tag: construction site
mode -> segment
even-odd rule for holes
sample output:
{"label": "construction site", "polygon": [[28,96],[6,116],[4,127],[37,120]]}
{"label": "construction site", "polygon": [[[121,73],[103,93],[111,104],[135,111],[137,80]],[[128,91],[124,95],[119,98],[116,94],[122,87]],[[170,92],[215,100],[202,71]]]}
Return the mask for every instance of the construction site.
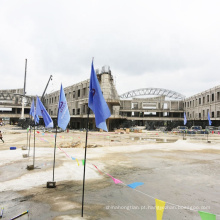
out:
{"label": "construction site", "polygon": [[[219,101],[220,86],[205,91],[188,98],[177,92],[160,88],[144,88],[131,91],[119,95],[115,86],[113,76],[109,67],[104,66],[101,71],[96,70],[97,77],[104,97],[112,114],[107,120],[108,133],[97,129],[95,125],[95,116],[92,111],[89,116],[89,127],[88,138],[86,139],[86,125],[88,105],[89,79],[64,88],[70,114],[70,120],[67,131],[59,130],[55,138],[55,129],[45,129],[42,118],[39,125],[33,128],[33,123],[29,114],[32,100],[37,98],[26,94],[25,84],[23,89],[0,90],[0,116],[2,140],[0,144],[0,191],[1,219],[14,219],[18,217],[25,220],[46,220],[101,219],[156,219],[157,201],[161,201],[164,205],[163,219],[200,219],[198,212],[203,212],[213,213],[213,216],[220,216],[219,209],[220,201],[218,200],[220,193],[218,184],[219,180],[220,131],[206,132],[176,132],[172,129],[183,124],[184,112],[187,117],[187,126],[199,125],[204,128],[208,125],[208,114],[209,112],[214,126],[219,126],[219,114],[220,108]],[[51,75],[40,98],[56,125],[59,96],[59,91],[47,93],[47,88],[52,78]],[[84,164],[84,154],[85,144],[87,148],[84,216],[82,219],[82,190],[84,191],[82,184]],[[48,183],[55,183],[54,187],[48,187]],[[54,159],[56,154],[56,164]]]}
{"label": "construction site", "polygon": [[[52,180],[53,176],[54,133],[36,128],[35,134],[36,144],[35,142],[36,152],[33,151],[34,143],[34,137],[33,130],[28,132],[31,138],[27,140],[27,131],[12,125],[4,125],[1,129],[5,143],[0,143],[0,205],[3,211],[3,219],[10,219],[28,210],[27,214],[23,215],[20,219],[27,220],[66,220],[89,219],[156,219],[155,198],[167,202],[163,215],[165,219],[187,219],[200,220],[198,211],[202,211],[220,215],[219,209],[220,203],[219,199],[220,194],[219,185],[220,149],[219,151],[220,138],[219,134],[210,134],[208,143],[206,134],[188,135],[183,141],[183,135],[169,132],[153,131],[147,131],[143,127],[139,127],[140,132],[118,130],[114,132],[89,132],[88,136],[85,191],[84,218],[81,217],[82,201],[82,187],[84,150],[86,133],[84,131],[74,130],[58,133],[57,140],[55,175],[56,188],[46,188],[47,182]],[[135,189],[128,187],[128,185],[135,182],[143,184]],[[35,168],[27,171],[27,166],[33,164],[33,153],[35,157]]]}
{"label": "construction site", "polygon": [[[187,120],[187,126],[199,125],[203,127],[208,125],[207,119],[209,111],[214,126],[220,126],[220,85],[195,95],[188,98],[177,92],[161,88],[143,88],[127,92],[123,94],[119,95],[114,83],[114,78],[109,66],[103,66],[101,70],[97,69],[96,72],[103,95],[111,112],[111,116],[107,121],[108,130],[112,131],[119,128],[127,128],[135,126],[144,126],[149,129],[153,130],[161,126],[166,126],[169,130],[183,124],[183,113],[186,112]],[[27,127],[30,122],[24,123],[30,119],[29,113],[32,99],[37,97],[26,96],[25,85],[23,89],[0,90],[0,118],[2,121],[6,120],[11,124],[19,124],[19,119],[23,119],[22,125]],[[69,125],[69,129],[82,129],[86,127],[86,123],[88,104],[89,80],[88,79],[64,88],[65,93],[71,118]],[[40,97],[50,115],[56,124],[57,111],[57,107],[59,99],[59,91],[50,93],[46,93],[46,89],[52,77],[51,75],[43,94]],[[97,130],[95,126],[95,115],[91,112],[89,116],[89,130]]]}

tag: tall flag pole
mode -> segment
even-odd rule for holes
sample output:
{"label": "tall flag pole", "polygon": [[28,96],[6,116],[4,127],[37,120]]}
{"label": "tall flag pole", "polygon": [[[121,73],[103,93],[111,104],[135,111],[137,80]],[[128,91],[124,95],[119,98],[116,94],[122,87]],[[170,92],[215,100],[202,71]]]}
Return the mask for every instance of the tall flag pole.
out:
{"label": "tall flag pole", "polygon": [[[32,103],[31,107],[30,112],[29,114],[33,117],[34,121],[34,144],[33,159],[33,164],[32,166],[28,166],[27,169],[34,169],[35,161],[35,125],[39,123],[39,118],[36,114],[36,110],[34,102],[34,98],[32,101]],[[30,152],[30,137],[29,139],[29,149],[28,156]]]}
{"label": "tall flag pole", "polygon": [[26,147],[27,145],[26,150],[28,146],[28,136],[29,130],[30,128],[28,126],[27,131],[27,143]]}
{"label": "tall flag pole", "polygon": [[29,133],[30,131],[29,138],[29,143],[28,154],[28,158],[30,155],[30,146],[31,132],[31,128],[32,128],[30,124],[30,128]]}
{"label": "tall flag pole", "polygon": [[[212,123],[209,112],[208,110],[208,118],[209,126],[213,125],[212,124]],[[207,129],[207,143],[208,141],[209,129],[208,131]]]}
{"label": "tall flag pole", "polygon": [[[187,121],[186,114],[184,111],[184,125],[186,125]],[[184,135],[186,131],[185,129],[183,135],[183,139],[184,139]]]}
{"label": "tall flag pole", "polygon": [[[39,118],[37,114],[36,115],[36,110],[37,106],[34,108],[34,145],[33,160],[33,167],[34,169],[35,159],[35,133],[36,129],[35,128],[36,124],[39,124]],[[37,103],[35,104],[37,105]]]}
{"label": "tall flag pole", "polygon": [[84,200],[84,196],[85,184],[85,175],[86,161],[87,145],[88,135],[89,123],[89,119],[90,109],[88,106],[87,111],[87,121],[86,125],[87,123],[86,136],[85,146],[84,161],[84,165],[83,180],[83,185],[82,200],[82,204],[81,217],[83,217]]}
{"label": "tall flag pole", "polygon": [[37,116],[42,116],[45,124],[45,127],[50,128],[50,127],[53,128],[53,122],[51,118],[46,109],[40,100],[38,96],[37,97],[36,104],[36,108],[34,120],[35,121],[34,126],[34,159],[35,157],[35,124],[38,123],[39,123],[39,117]]}
{"label": "tall flag pole", "polygon": [[70,120],[70,115],[66,99],[65,94],[63,89],[62,84],[61,84],[59,100],[58,107],[57,118],[57,122],[55,138],[54,154],[53,171],[53,181],[54,183],[54,179],[55,161],[56,145],[57,131],[57,127],[59,127],[65,130]]}
{"label": "tall flag pole", "polygon": [[[32,102],[30,111],[29,115],[31,115],[34,119],[35,115],[35,106],[34,99],[32,99]],[[31,132],[30,130],[29,143],[28,156],[30,155],[30,142]]]}
{"label": "tall flag pole", "polygon": [[82,202],[82,210],[81,215],[83,218],[84,199],[85,179],[86,158],[87,146],[89,118],[90,109],[92,110],[95,115],[95,117],[96,127],[101,129],[105,131],[108,131],[106,123],[106,119],[110,117],[111,115],[110,111],[101,91],[100,85],[95,72],[92,60],[91,71],[90,81],[89,92],[88,111],[87,122],[86,136],[85,147],[84,164],[83,183]]}

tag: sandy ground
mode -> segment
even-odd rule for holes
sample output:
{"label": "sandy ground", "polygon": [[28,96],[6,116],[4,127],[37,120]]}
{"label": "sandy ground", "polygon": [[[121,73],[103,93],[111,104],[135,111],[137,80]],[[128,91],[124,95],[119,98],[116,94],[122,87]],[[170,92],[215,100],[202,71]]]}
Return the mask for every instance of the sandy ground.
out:
{"label": "sandy ground", "polygon": [[[155,203],[154,198],[168,202],[162,219],[186,219],[197,220],[201,219],[196,210],[204,211],[219,215],[216,219],[220,219],[220,135],[212,134],[208,137],[211,143],[207,143],[207,136],[203,135],[194,136],[187,136],[187,141],[180,135],[151,132],[123,134],[93,132],[89,132],[88,139],[85,194],[84,219],[156,219]],[[4,214],[2,219],[9,219],[29,209],[29,215],[25,215],[19,219],[46,220],[62,220],[81,219],[82,184],[83,172],[82,159],[84,159],[85,132],[73,131],[58,134],[57,139],[55,179],[57,187],[53,189],[46,188],[47,181],[52,181],[53,172],[54,133],[36,133],[35,170],[27,170],[26,167],[33,164],[33,134],[31,140],[30,156],[24,159],[22,154],[27,154],[29,150],[22,150],[22,146],[27,146],[27,132],[23,130],[16,130],[10,126],[1,127],[5,143],[0,143],[0,207],[4,207]],[[96,165],[100,170],[122,181],[124,184],[115,184],[112,179],[105,174],[101,175],[92,164]],[[134,190],[125,185],[135,182],[145,183]],[[196,211],[192,211],[175,205],[190,207]],[[78,159],[79,165],[76,160],[72,160],[68,155]],[[16,146],[17,150],[10,150],[11,146]]]}

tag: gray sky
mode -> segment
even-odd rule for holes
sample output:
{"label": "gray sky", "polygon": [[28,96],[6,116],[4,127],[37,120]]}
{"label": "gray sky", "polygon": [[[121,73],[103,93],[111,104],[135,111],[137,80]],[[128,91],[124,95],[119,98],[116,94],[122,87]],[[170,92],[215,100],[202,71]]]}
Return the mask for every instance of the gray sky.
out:
{"label": "gray sky", "polygon": [[24,75],[25,59],[28,58],[27,73],[27,93],[41,96],[51,73],[54,77],[47,91],[59,90],[61,81],[64,87],[77,83],[90,77],[90,69],[92,57],[94,57],[94,67],[100,69],[105,65],[109,65],[116,83],[116,87],[119,94],[135,89],[152,87],[169,89],[190,96],[220,84],[219,74],[220,70],[220,16],[219,12],[220,0],[205,1],[201,0],[143,0],[132,1],[128,0],[59,0],[0,0],[0,7],[0,89],[22,88],[24,83]]}

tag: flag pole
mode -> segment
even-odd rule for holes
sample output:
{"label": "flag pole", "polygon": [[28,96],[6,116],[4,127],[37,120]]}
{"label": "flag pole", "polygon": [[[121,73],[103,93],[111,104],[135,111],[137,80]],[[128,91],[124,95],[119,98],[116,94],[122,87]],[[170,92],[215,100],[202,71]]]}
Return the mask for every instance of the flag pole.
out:
{"label": "flag pole", "polygon": [[[57,133],[57,129],[58,125],[56,125],[56,129],[55,138],[55,142],[54,151],[54,155],[53,168],[53,183],[54,181],[54,176],[55,164],[55,160],[56,146]],[[58,117],[57,115],[57,119],[58,121]]]}
{"label": "flag pole", "polygon": [[27,148],[28,146],[28,137],[29,129],[27,127]]}
{"label": "flag pole", "polygon": [[86,159],[87,143],[88,135],[89,123],[89,119],[90,109],[88,106],[87,113],[88,111],[87,119],[87,123],[86,136],[85,147],[84,162],[84,166],[83,181],[83,185],[82,200],[82,208],[81,217],[83,217],[84,200],[84,196],[85,182],[85,173],[86,163]]}
{"label": "flag pole", "polygon": [[[33,165],[28,165],[27,168],[29,170],[33,170],[34,169],[35,161],[35,119],[34,122],[34,144],[33,157]],[[28,155],[30,151],[30,138],[29,140],[29,150]]]}
{"label": "flag pole", "polygon": [[[33,167],[34,169],[35,159],[35,120],[34,123],[34,145],[33,158]],[[35,117],[36,117],[36,116],[35,115]]]}
{"label": "flag pole", "polygon": [[209,130],[207,128],[207,144],[208,142]]}
{"label": "flag pole", "polygon": [[29,139],[29,143],[28,154],[28,158],[30,154],[30,145],[31,133],[31,126],[30,124],[30,128],[29,132],[30,131]]}
{"label": "flag pole", "polygon": [[[70,118],[68,107],[66,100],[64,91],[61,83],[60,95],[58,105],[57,117],[56,128],[55,136],[54,153],[53,170],[53,178],[52,182],[47,182],[47,188],[55,188],[56,186],[56,182],[54,180],[55,162],[56,148],[57,136],[57,132],[58,126],[64,130],[65,130],[69,122]],[[61,116],[59,119],[59,115]]]}
{"label": "flag pole", "polygon": [[54,150],[54,154],[53,169],[53,178],[52,182],[47,182],[47,188],[55,188],[56,186],[56,182],[54,180],[55,164],[55,161],[56,147],[57,131],[58,123],[59,110],[59,106],[58,105],[57,120],[56,128],[55,137],[55,141]]}

